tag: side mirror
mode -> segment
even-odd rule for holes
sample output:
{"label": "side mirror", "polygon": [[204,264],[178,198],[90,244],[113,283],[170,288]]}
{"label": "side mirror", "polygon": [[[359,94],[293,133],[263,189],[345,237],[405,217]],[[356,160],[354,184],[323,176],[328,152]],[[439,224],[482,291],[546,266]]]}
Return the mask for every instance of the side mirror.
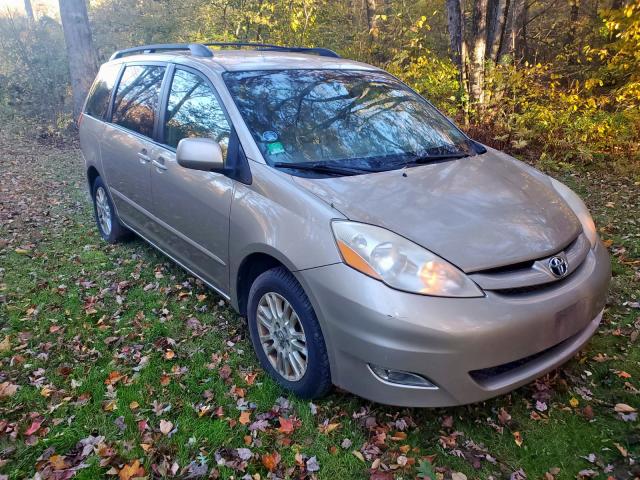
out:
{"label": "side mirror", "polygon": [[176,155],[176,159],[178,164],[185,168],[204,171],[219,171],[225,168],[224,161],[221,147],[218,142],[208,138],[184,138],[178,143]]}

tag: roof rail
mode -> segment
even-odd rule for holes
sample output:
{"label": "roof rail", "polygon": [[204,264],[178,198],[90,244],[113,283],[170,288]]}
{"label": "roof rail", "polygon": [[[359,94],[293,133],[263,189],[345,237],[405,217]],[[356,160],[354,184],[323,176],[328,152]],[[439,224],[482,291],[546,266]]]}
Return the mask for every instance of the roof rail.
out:
{"label": "roof rail", "polygon": [[203,44],[195,43],[188,44],[186,43],[176,43],[172,44],[157,44],[147,45],[125,49],[114,52],[110,59],[111,60],[138,53],[154,53],[160,51],[190,51],[191,55],[202,57],[212,57],[213,55],[212,51]]}
{"label": "roof rail", "polygon": [[219,47],[250,47],[256,50],[263,51],[276,51],[317,54],[321,56],[337,58],[341,58],[339,54],[332,50],[326,48],[318,47],[281,46],[272,44],[245,42],[214,42],[212,43],[208,43],[202,44],[208,47],[210,46]]}

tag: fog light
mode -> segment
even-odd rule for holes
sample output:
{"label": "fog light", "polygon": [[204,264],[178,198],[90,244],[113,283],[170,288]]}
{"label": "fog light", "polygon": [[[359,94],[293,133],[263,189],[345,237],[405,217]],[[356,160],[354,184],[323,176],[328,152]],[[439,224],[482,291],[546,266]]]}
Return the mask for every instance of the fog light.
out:
{"label": "fog light", "polygon": [[417,374],[400,370],[390,369],[370,364],[369,367],[374,374],[382,380],[391,383],[408,386],[432,389],[437,389],[438,387],[425,378]]}

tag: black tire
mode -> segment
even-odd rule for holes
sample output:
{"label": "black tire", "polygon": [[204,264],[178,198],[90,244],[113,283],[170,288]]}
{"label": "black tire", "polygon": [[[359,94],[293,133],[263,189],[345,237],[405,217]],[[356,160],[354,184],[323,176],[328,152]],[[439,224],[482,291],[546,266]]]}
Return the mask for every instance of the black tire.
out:
{"label": "black tire", "polygon": [[[100,234],[103,239],[110,244],[114,244],[129,238],[131,232],[120,222],[107,188],[99,175],[94,181],[92,188],[92,196],[94,212],[97,227]],[[101,220],[99,212],[100,208],[99,204],[103,206],[103,209],[108,209],[110,222],[110,228],[107,229]]]}
{"label": "black tire", "polygon": [[[263,368],[283,387],[293,392],[300,397],[308,399],[319,398],[328,393],[332,386],[329,361],[325,343],[321,329],[312,306],[302,287],[291,273],[283,267],[278,267],[267,271],[258,276],[252,285],[249,294],[247,309],[247,315],[250,334],[254,349]],[[258,305],[263,296],[271,292],[276,293],[285,299],[291,306],[297,315],[306,337],[307,363],[306,371],[298,381],[290,381],[278,372],[271,363],[261,343],[258,328]]]}

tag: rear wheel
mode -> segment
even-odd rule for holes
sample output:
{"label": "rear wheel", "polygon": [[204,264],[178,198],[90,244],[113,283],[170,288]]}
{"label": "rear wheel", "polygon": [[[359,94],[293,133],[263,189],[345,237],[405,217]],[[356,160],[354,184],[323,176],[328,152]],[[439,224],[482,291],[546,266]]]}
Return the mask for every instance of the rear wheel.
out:
{"label": "rear wheel", "polygon": [[109,243],[116,243],[128,237],[131,232],[121,224],[118,217],[106,187],[102,181],[101,177],[97,177],[93,184],[92,193],[96,223],[100,234],[103,239]]}
{"label": "rear wheel", "polygon": [[304,291],[293,275],[281,266],[264,272],[256,279],[250,289],[247,312],[250,334],[254,348],[262,366],[279,384],[304,398],[316,398],[324,395],[331,389],[331,378],[328,357],[322,333],[314,311]]}

